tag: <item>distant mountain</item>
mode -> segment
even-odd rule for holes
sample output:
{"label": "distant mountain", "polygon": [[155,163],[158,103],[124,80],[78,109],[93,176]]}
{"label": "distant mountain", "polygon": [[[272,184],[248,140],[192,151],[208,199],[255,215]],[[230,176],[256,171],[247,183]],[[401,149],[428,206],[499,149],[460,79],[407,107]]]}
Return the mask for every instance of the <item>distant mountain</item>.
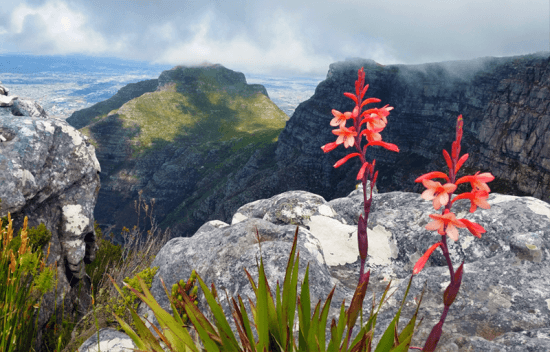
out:
{"label": "distant mountain", "polygon": [[204,221],[204,217],[212,215],[214,208],[202,210],[204,201],[215,203],[210,197],[218,198],[225,190],[231,175],[241,169],[255,152],[274,145],[288,118],[268,97],[266,89],[262,85],[247,84],[244,74],[232,71],[220,65],[209,65],[201,67],[177,67],[163,72],[157,80],[150,80],[127,85],[110,99],[74,113],[66,121],[90,137],[96,148],[96,154],[101,166],[101,187],[95,212],[96,219],[104,227],[115,225],[115,234],[125,226],[130,227],[137,222],[134,204],[142,189],[145,200],[155,198],[154,213],[157,219],[164,226],[178,227],[178,234],[192,234]]}

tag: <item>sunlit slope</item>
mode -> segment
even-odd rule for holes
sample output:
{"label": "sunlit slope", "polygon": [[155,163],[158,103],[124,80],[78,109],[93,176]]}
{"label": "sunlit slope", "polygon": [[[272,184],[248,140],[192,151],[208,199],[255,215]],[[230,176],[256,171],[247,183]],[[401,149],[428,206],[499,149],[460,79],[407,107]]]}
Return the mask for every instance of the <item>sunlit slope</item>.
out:
{"label": "sunlit slope", "polygon": [[179,235],[190,235],[218,210],[212,199],[234,197],[243,190],[234,189],[232,178],[248,163],[255,152],[260,152],[256,157],[273,152],[280,133],[285,127],[288,116],[269,99],[264,86],[247,84],[244,75],[219,66],[200,68],[187,68],[179,67],[162,73],[158,80],[158,89],[127,101],[119,107],[101,115],[90,118],[88,125],[80,129],[96,147],[96,154],[101,166],[101,187],[95,213],[95,217],[103,228],[115,225],[113,232],[117,233],[124,226],[131,226],[136,223],[134,205],[141,189],[146,200],[155,198],[155,218],[163,227],[183,224]]}
{"label": "sunlit slope", "polygon": [[[111,112],[111,114],[118,114],[122,121],[122,127],[131,129],[139,127],[139,132],[131,138],[131,143],[134,147],[136,152],[142,152],[163,142],[170,143],[175,142],[175,138],[187,136],[205,141],[225,141],[235,138],[242,138],[241,144],[247,144],[257,142],[263,144],[268,141],[276,141],[278,135],[283,128],[288,117],[267,97],[259,93],[246,97],[235,95],[222,91],[210,91],[202,93],[198,96],[190,97],[178,92],[173,87],[167,90],[147,93],[127,103],[119,109]],[[267,135],[276,136],[266,141]]]}

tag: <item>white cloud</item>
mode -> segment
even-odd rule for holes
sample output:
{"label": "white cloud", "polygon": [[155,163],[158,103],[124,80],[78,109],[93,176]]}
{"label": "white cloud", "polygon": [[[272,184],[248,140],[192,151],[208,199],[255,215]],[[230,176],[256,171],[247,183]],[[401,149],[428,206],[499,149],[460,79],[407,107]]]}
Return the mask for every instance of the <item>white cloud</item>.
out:
{"label": "white cloud", "polygon": [[269,20],[262,19],[262,27],[265,33],[261,33],[263,38],[269,38],[268,43],[258,41],[246,33],[240,33],[227,40],[213,39],[211,34],[216,28],[216,15],[209,10],[197,23],[190,23],[189,29],[194,32],[191,39],[185,42],[181,41],[169,47],[162,53],[161,58],[155,61],[162,63],[192,65],[207,61],[214,63],[221,63],[227,67],[252,73],[268,72],[297,71],[315,73],[326,73],[327,66],[334,60],[329,55],[317,55],[304,39],[298,36],[291,17],[280,11],[274,13]]}
{"label": "white cloud", "polygon": [[[63,54],[83,52],[90,53],[95,53],[105,51],[108,47],[104,39],[101,34],[89,29],[87,19],[85,15],[77,11],[70,9],[67,4],[61,1],[49,1],[38,7],[31,7],[25,4],[21,4],[14,9],[11,15],[11,34],[17,37],[22,43],[26,43],[31,46],[35,41],[49,44],[51,52]],[[25,51],[33,51],[33,47],[27,47]],[[44,48],[42,44],[39,48]]]}
{"label": "white cloud", "polygon": [[13,50],[38,54],[57,54],[80,53],[149,61],[158,63],[192,65],[206,61],[221,64],[232,69],[252,73],[300,74],[324,75],[331,63],[353,57],[372,59],[383,64],[414,64],[450,60],[465,60],[488,56],[510,56],[550,50],[548,42],[549,0],[464,0],[458,1],[410,0],[339,0],[280,0],[276,2],[265,0],[234,0],[228,1],[208,0],[117,1],[109,0],[19,0],[11,9],[0,5],[0,33],[3,39],[0,51]]}

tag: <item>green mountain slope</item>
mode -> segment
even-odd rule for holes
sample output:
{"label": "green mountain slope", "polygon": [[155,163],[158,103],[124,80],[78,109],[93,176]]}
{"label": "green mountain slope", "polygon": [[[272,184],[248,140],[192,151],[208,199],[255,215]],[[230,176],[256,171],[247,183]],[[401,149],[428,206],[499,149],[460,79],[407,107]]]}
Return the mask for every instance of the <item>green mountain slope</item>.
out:
{"label": "green mountain slope", "polygon": [[[230,176],[242,169],[254,153],[273,151],[279,135],[289,117],[268,98],[265,88],[260,85],[248,85],[243,74],[229,70],[219,65],[192,68],[178,67],[162,73],[158,80],[158,88],[133,98],[123,104],[106,101],[87,109],[87,115],[83,112],[75,113],[81,121],[90,121],[79,130],[87,135],[96,147],[96,153],[101,166],[101,186],[95,216],[102,227],[115,226],[114,232],[118,233],[123,226],[131,227],[137,222],[134,205],[139,196],[138,191],[143,190],[142,197],[155,200],[154,214],[163,227],[169,226],[176,229],[176,235],[191,235],[205,222],[205,218],[216,213],[211,198],[225,198],[232,189],[227,184]],[[104,107],[115,106],[113,110],[106,113]]]}

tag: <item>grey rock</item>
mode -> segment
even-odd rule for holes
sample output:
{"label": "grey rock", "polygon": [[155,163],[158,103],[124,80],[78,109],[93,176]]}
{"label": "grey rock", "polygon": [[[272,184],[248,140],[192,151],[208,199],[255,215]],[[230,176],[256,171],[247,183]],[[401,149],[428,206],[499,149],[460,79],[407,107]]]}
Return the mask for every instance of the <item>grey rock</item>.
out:
{"label": "grey rock", "polygon": [[1,81],[0,84],[0,95],[8,96],[9,94],[9,89],[1,84]]}
{"label": "grey rock", "polygon": [[[245,205],[234,214],[231,225],[220,221],[208,221],[191,238],[174,238],[163,247],[151,265],[160,267],[153,281],[151,291],[161,306],[168,310],[168,300],[160,282],[161,276],[168,288],[181,279],[186,280],[194,268],[208,286],[213,281],[220,293],[227,291],[230,296],[255,297],[244,272],[244,267],[257,279],[256,259],[261,254],[255,236],[257,228],[261,239],[261,252],[272,291],[278,282],[282,283],[294,233],[298,224],[298,248],[300,252],[300,280],[309,261],[312,305],[325,298],[335,284],[336,289],[328,319],[337,317],[339,306],[344,298],[349,305],[357,281],[360,262],[357,247],[357,220],[363,209],[362,186],[347,196],[328,202],[318,195],[302,191],[286,192],[268,199],[259,200]],[[458,218],[466,218],[483,226],[487,231],[480,239],[473,237],[466,229],[460,230],[459,241],[447,240],[454,269],[464,260],[464,272],[459,293],[446,319],[437,351],[549,351],[550,345],[550,204],[532,197],[518,197],[491,193],[488,202],[492,208],[469,213],[470,203],[465,200],[458,200],[452,207]],[[379,312],[373,347],[396,314],[414,265],[427,248],[441,237],[434,231],[427,231],[425,227],[434,211],[431,203],[420,198],[418,194],[403,192],[373,193],[373,203],[368,221],[369,251],[367,267],[372,271],[363,314],[369,314],[369,303],[374,293],[378,302],[390,279],[392,296]],[[443,308],[443,293],[450,281],[447,265],[438,249],[432,255],[422,272],[414,278],[399,324],[401,330],[412,316],[425,283],[427,289],[423,299],[418,318],[425,318],[413,339],[412,346],[422,347],[431,329],[438,321]],[[226,315],[230,311],[224,294],[219,295]],[[138,312],[153,317],[152,312],[142,303]],[[199,308],[206,313],[203,298],[199,295]]]}
{"label": "grey rock", "polygon": [[110,328],[104,328],[99,330],[99,340],[100,342],[98,350],[98,336],[95,334],[89,338],[78,348],[77,352],[96,352],[100,351],[111,352],[126,352],[131,351],[136,348],[136,347],[130,337],[124,333],[118,331]]}
{"label": "grey rock", "polygon": [[[47,264],[57,263],[59,282],[57,294],[51,293],[45,295],[39,318],[39,327],[43,327],[53,313],[56,296],[58,309],[64,300],[66,307],[65,313],[70,312],[75,303],[84,314],[89,304],[89,292],[90,278],[86,275],[84,265],[94,260],[96,248],[93,211],[95,206],[100,185],[99,180],[100,165],[96,158],[94,148],[81,133],[62,120],[33,117],[0,116],[0,199],[2,199],[0,215],[5,217],[9,211],[13,219],[15,228],[21,228],[25,215],[29,218],[29,227],[36,226],[43,222],[52,233],[51,250]],[[41,330],[36,344],[40,344]],[[80,283],[84,284],[79,292]]]}
{"label": "grey rock", "polygon": [[0,107],[11,107],[13,104],[14,100],[16,100],[19,98],[16,96],[9,96],[9,97],[6,95],[0,95]]}
{"label": "grey rock", "polygon": [[14,116],[39,117],[42,118],[48,118],[48,114],[46,112],[39,103],[31,100],[15,99],[17,100],[13,100],[13,103],[11,107],[11,111]]}

